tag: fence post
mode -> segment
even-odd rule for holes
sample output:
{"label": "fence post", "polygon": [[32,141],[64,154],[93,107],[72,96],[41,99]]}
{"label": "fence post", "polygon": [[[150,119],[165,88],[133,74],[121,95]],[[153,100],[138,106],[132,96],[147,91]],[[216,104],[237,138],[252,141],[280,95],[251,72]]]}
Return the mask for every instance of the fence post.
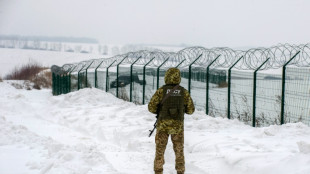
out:
{"label": "fence post", "polygon": [[116,95],[117,99],[119,95],[118,93],[119,89],[118,91],[119,83],[119,77],[118,79],[119,71],[119,66],[128,56],[124,57],[117,65],[117,69],[116,82],[117,80],[116,85]]}
{"label": "fence post", "polygon": [[256,125],[255,126],[256,118],[256,89],[257,75],[257,71],[271,58],[267,58],[254,72],[254,76],[253,91],[253,104],[252,108],[253,106],[252,110],[253,109],[252,113],[253,115],[252,122],[252,126],[255,127]]}
{"label": "fence post", "polygon": [[92,61],[88,67],[86,69],[86,79],[85,86],[87,89],[88,85],[88,68],[92,65],[94,61]]}
{"label": "fence post", "polygon": [[55,95],[59,95],[58,92],[58,86],[59,88],[58,81],[58,76],[55,72]]}
{"label": "fence post", "polygon": [[78,71],[77,85],[79,91],[80,87],[80,77],[79,72],[81,71]]}
{"label": "fence post", "polygon": [[185,59],[181,61],[175,68],[178,68],[185,60]]}
{"label": "fence post", "polygon": [[55,93],[56,87],[55,89],[56,85],[55,81],[56,81],[55,77],[55,73],[53,71],[52,73],[52,94],[55,95],[56,95],[56,91]]}
{"label": "fence post", "polygon": [[69,93],[69,89],[70,87],[68,82],[69,80],[69,73],[67,71],[66,76],[66,87],[67,85],[66,93]]}
{"label": "fence post", "polygon": [[201,54],[189,65],[189,69],[188,84],[188,91],[190,95],[191,93],[191,66],[203,55]]}
{"label": "fence post", "polygon": [[138,57],[131,65],[130,68],[130,102],[132,102],[132,86],[133,80],[132,76],[133,70],[133,65],[143,56]]}
{"label": "fence post", "polygon": [[67,90],[68,94],[71,90],[71,75],[68,71],[68,76],[67,80],[68,92]]}
{"label": "fence post", "polygon": [[218,55],[207,67],[206,72],[206,79],[207,77],[206,84],[206,114],[209,115],[209,70],[210,66],[222,55]]}
{"label": "fence post", "polygon": [[145,79],[145,70],[147,65],[152,62],[155,58],[154,56],[150,61],[145,64],[143,68],[143,83],[142,81],[143,85],[143,91],[142,96],[143,94],[142,99],[143,97],[142,102],[143,106],[145,103],[145,84],[146,86]]}
{"label": "fence post", "polygon": [[110,71],[108,71],[110,67],[114,64],[115,61],[116,63],[116,60],[115,60],[107,67],[106,72],[106,92],[108,92],[108,83],[109,77],[108,72]]}
{"label": "fence post", "polygon": [[78,72],[78,91],[80,88],[80,73],[86,65],[86,63]]}
{"label": "fence post", "polygon": [[63,76],[63,83],[64,89],[63,93],[66,94],[67,94],[68,89],[67,80],[67,73],[64,73]]}
{"label": "fence post", "polygon": [[157,90],[159,87],[159,72],[161,67],[168,61],[169,57],[157,68]]}
{"label": "fence post", "polygon": [[69,76],[69,80],[68,78],[69,84],[69,88],[68,92],[71,92],[71,74],[73,71],[77,66],[77,65],[70,71]]}
{"label": "fence post", "polygon": [[63,84],[63,74],[60,74],[59,78],[60,77],[59,79],[60,83],[60,94],[63,94],[63,87],[64,89]]}
{"label": "fence post", "polygon": [[95,72],[95,88],[98,88],[97,79],[97,70],[101,65],[103,62],[102,60],[101,63],[96,67]]}
{"label": "fence post", "polygon": [[62,90],[62,94],[65,94],[65,88],[66,90],[65,81],[65,74],[62,74],[61,76]]}
{"label": "fence post", "polygon": [[66,90],[65,81],[65,74],[62,74],[61,77],[61,84],[62,88],[61,91],[62,89],[61,93],[64,94],[65,94],[65,88]]}
{"label": "fence post", "polygon": [[62,86],[61,79],[61,75],[60,73],[58,77],[59,89],[59,95],[63,94],[62,93]]}
{"label": "fence post", "polygon": [[286,70],[286,66],[301,52],[299,51],[286,63],[285,63],[282,69],[282,90],[281,105],[281,125],[284,124],[284,113],[285,97],[285,82]]}
{"label": "fence post", "polygon": [[60,93],[61,89],[60,76],[58,73],[57,78],[57,95],[58,95],[62,94]]}
{"label": "fence post", "polygon": [[244,57],[242,56],[229,68],[228,73],[228,104],[227,108],[228,106],[227,113],[227,118],[230,119],[230,104],[231,102],[230,103],[231,98],[230,100],[231,86],[231,69]]}

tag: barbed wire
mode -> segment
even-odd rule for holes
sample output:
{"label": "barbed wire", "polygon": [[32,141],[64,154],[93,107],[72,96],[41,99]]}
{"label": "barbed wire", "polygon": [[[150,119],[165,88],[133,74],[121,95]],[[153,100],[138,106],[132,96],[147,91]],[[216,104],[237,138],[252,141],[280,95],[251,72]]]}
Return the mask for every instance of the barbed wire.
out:
{"label": "barbed wire", "polygon": [[293,56],[297,55],[289,64],[298,67],[310,67],[310,44],[295,45],[285,44],[280,44],[269,48],[253,48],[246,51],[236,50],[225,47],[206,48],[202,47],[193,47],[185,48],[177,52],[165,52],[158,50],[153,51],[143,50],[115,56],[110,58],[106,58],[94,59],[71,64],[66,64],[61,67],[54,65],[50,68],[52,72],[58,74],[64,74],[86,70],[86,68],[93,69],[102,69],[120,64],[122,65],[135,63],[134,66],[143,66],[148,63],[148,67],[152,67],[156,68],[165,62],[162,67],[163,69],[171,67],[175,67],[179,65],[180,69],[188,68],[191,63],[195,67],[199,67],[206,68],[215,58],[219,57],[212,65],[212,67],[228,68],[234,64],[237,60],[241,58],[234,68],[241,70],[255,70],[264,62],[269,58],[269,62],[268,60],[261,69],[277,69],[283,67]]}

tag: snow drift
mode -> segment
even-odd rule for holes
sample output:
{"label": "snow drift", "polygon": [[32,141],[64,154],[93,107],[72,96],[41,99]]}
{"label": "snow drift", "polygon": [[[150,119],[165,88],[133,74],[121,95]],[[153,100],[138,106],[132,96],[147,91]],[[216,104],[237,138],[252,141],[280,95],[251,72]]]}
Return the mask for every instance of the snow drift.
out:
{"label": "snow drift", "polygon": [[[0,83],[0,173],[13,174],[19,173],[58,174],[145,174],[153,174],[153,161],[155,153],[154,133],[150,139],[147,131],[152,128],[156,116],[148,112],[146,105],[136,105],[116,98],[112,95],[97,89],[84,89],[64,95],[52,96],[51,90],[32,90],[16,89],[6,81]],[[196,112],[191,116],[185,115],[185,149],[186,173],[199,174],[244,174],[248,173],[255,174],[267,173],[298,174],[310,174],[310,128],[302,123],[287,124],[280,126],[276,125],[262,128],[253,128],[235,120],[210,117],[201,112]],[[164,173],[174,174],[174,154],[170,139],[165,155],[166,163],[164,167]]]}

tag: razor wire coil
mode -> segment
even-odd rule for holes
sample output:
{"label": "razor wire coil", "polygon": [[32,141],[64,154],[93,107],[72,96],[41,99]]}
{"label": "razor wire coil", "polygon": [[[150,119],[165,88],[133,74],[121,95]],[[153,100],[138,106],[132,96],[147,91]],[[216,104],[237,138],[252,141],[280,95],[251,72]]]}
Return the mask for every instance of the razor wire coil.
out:
{"label": "razor wire coil", "polygon": [[246,51],[234,50],[230,48],[224,47],[207,48],[201,47],[193,47],[185,48],[177,52],[165,52],[158,50],[153,51],[143,50],[115,56],[110,58],[93,59],[70,64],[65,64],[61,67],[54,65],[51,67],[51,71],[56,74],[66,74],[72,72],[77,72],[85,70],[87,67],[90,69],[100,68],[98,69],[106,68],[110,66],[115,66],[121,62],[121,64],[131,64],[139,59],[134,65],[144,65],[152,59],[154,59],[147,65],[151,67],[157,67],[166,61],[162,68],[176,67],[179,63],[184,62],[178,67],[183,68],[187,67],[200,56],[202,56],[192,65],[196,67],[207,67],[216,57],[221,56],[211,65],[214,67],[228,68],[233,64],[242,56],[242,60],[233,68],[240,70],[254,70],[262,64],[266,59],[270,59],[261,69],[267,70],[268,69],[276,69],[280,68],[294,56],[299,51],[301,52],[289,64],[298,67],[310,67],[310,44],[295,45],[285,44],[280,44],[269,48],[253,48]]}

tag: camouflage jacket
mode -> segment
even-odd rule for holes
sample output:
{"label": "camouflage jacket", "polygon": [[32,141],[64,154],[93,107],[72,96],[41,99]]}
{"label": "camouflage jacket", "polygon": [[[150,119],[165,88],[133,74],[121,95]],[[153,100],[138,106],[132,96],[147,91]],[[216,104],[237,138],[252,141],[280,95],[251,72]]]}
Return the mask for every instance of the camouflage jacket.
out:
{"label": "camouflage jacket", "polygon": [[[165,132],[169,134],[177,134],[184,130],[184,122],[179,120],[169,119],[167,120],[158,120],[157,126],[157,130]],[[160,87],[155,93],[152,97],[148,105],[148,110],[152,113],[156,114],[157,108],[160,103],[163,99],[164,94],[163,87]],[[172,68],[168,69],[165,75],[165,81],[166,85],[173,85],[180,84],[181,80],[180,71],[176,68]],[[184,109],[186,114],[192,114],[195,110],[195,108],[191,97],[189,93],[185,88],[184,91]]]}

